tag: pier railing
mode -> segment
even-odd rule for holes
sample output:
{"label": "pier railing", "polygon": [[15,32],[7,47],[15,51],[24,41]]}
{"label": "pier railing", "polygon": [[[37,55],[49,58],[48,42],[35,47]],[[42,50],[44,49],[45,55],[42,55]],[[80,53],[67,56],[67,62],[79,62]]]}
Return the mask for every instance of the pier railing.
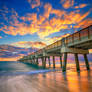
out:
{"label": "pier railing", "polygon": [[42,49],[39,50],[34,53],[35,54],[39,54],[43,52],[44,51],[48,51],[48,50],[62,46],[63,44],[68,45],[70,45],[76,43],[80,41],[82,41],[86,39],[92,38],[92,25],[88,27],[81,30],[66,37],[58,41],[54,42],[54,43],[47,46]]}
{"label": "pier railing", "polygon": [[65,44],[69,45],[70,44],[76,43],[80,41],[89,40],[87,39],[92,38],[92,25],[79,31],[65,38]]}

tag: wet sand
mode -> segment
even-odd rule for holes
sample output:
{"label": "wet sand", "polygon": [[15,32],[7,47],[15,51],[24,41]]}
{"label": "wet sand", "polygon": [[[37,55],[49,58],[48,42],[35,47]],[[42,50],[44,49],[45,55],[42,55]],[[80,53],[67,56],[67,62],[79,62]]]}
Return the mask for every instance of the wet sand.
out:
{"label": "wet sand", "polygon": [[45,73],[37,74],[29,75],[25,75],[9,76],[0,76],[0,92],[92,92],[92,70],[89,71],[83,70],[79,72],[77,72],[74,70],[69,70],[65,73],[64,73],[60,70],[58,71]]}

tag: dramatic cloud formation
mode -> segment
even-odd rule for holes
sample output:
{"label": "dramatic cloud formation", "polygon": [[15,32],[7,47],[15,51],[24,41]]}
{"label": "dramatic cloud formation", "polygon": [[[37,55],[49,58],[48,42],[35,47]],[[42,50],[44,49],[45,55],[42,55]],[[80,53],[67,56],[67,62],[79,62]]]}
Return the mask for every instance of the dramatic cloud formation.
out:
{"label": "dramatic cloud formation", "polygon": [[18,47],[20,47],[31,48],[29,47],[36,48],[42,48],[46,46],[46,44],[42,42],[36,42],[26,41],[22,41],[20,42],[19,42],[14,43],[10,44]]}
{"label": "dramatic cloud formation", "polygon": [[[91,21],[88,19],[84,20],[90,13],[91,11],[86,12],[81,14],[78,10],[67,12],[63,10],[64,11],[57,9],[53,9],[51,4],[50,3],[46,3],[44,6],[44,13],[39,15],[39,17],[37,17],[37,13],[26,13],[25,16],[23,16],[19,17],[18,13],[13,9],[12,8],[10,12],[9,10],[6,7],[5,10],[6,13],[2,13],[2,14],[4,18],[10,25],[4,25],[4,26],[0,28],[0,30],[8,34],[13,35],[17,35],[17,34],[21,35],[32,34],[37,33],[40,38],[43,39],[51,34],[55,33],[56,32],[60,32],[61,30],[70,29],[70,25],[75,24],[74,28],[82,27],[83,26],[78,26],[83,24],[83,22],[88,21],[88,24],[86,25],[91,24]],[[61,0],[61,3],[62,1],[64,7],[67,8],[68,8],[73,5],[74,1],[72,0]],[[10,18],[6,18],[8,17],[6,16],[9,11],[11,14]],[[49,19],[51,15],[52,14],[56,15],[50,19]],[[85,4],[81,4],[80,7],[83,7],[84,5]],[[39,0],[35,0],[35,2],[40,2]],[[30,3],[33,0],[29,0]],[[38,5],[38,3],[33,3],[36,4]],[[66,5],[67,4],[69,5]],[[86,7],[86,4],[85,5]]]}
{"label": "dramatic cloud formation", "polygon": [[[87,6],[87,4],[79,4],[79,6],[74,6],[74,0],[62,0],[60,1],[61,3],[63,8],[66,8],[64,9],[57,9],[59,8],[55,9],[52,5],[53,4],[48,3],[44,3],[42,7],[43,7],[43,12],[41,11],[42,13],[30,12],[26,13],[23,15],[19,16],[18,12],[16,11],[12,8],[10,10],[6,7],[3,7],[3,9],[0,9],[1,13],[1,15],[6,23],[5,25],[3,22],[1,22],[2,26],[0,27],[0,31],[2,31],[7,34],[15,36],[18,35],[23,35],[21,36],[28,34],[32,34],[30,35],[37,34],[40,40],[45,40],[50,38],[47,37],[55,33],[60,32],[63,30],[64,33],[66,30],[72,30],[73,28],[73,31],[77,30],[77,28],[83,28],[87,26],[92,24],[92,18],[87,18],[90,14],[92,12],[91,9],[87,11],[83,12],[80,12],[82,11],[78,8],[83,8]],[[29,2],[32,8],[33,9],[41,5],[41,1],[39,0],[28,0],[28,4]],[[67,11],[65,10],[67,9],[71,9],[69,8],[74,7],[71,10]],[[70,31],[66,31],[68,32]]]}

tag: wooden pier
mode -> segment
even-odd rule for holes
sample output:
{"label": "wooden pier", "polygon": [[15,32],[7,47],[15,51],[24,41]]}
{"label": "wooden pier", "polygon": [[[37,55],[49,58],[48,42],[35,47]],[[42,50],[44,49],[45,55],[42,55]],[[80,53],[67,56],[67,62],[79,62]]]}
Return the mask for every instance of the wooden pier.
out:
{"label": "wooden pier", "polygon": [[[92,25],[79,31],[74,33],[74,34],[69,35],[69,36],[64,38],[60,40],[55,42],[55,43],[49,45],[44,48],[41,49],[33,53],[28,56],[25,56],[18,61],[27,62],[29,62],[33,64],[39,65],[39,59],[38,61],[39,57],[42,61],[42,64],[43,68],[46,68],[46,63],[48,58],[49,67],[50,66],[51,66],[50,59],[51,55],[53,58],[53,68],[57,67],[55,65],[55,56],[61,57],[60,58],[60,65],[62,69],[62,71],[66,71],[67,59],[67,54],[70,53],[74,54],[75,58],[76,68],[78,72],[80,69],[78,57],[78,54],[82,54],[84,57],[85,62],[87,70],[89,70],[90,69],[89,64],[87,57],[87,54],[89,54],[89,49],[92,49]],[[63,60],[65,61],[62,61],[62,57],[64,54],[64,58]]]}

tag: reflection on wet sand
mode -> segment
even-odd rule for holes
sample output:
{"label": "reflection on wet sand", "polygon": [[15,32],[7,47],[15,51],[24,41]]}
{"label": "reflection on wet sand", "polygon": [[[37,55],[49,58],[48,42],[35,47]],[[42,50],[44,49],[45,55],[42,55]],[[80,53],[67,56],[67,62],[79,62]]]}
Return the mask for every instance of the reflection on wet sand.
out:
{"label": "reflection on wet sand", "polygon": [[77,70],[76,69],[72,69],[67,71],[68,72],[62,72],[61,70],[53,72],[44,73],[32,75],[26,75],[10,76],[0,76],[0,92],[91,92],[92,90],[92,70],[88,71],[85,68],[83,71],[82,67],[80,72],[75,71]]}

